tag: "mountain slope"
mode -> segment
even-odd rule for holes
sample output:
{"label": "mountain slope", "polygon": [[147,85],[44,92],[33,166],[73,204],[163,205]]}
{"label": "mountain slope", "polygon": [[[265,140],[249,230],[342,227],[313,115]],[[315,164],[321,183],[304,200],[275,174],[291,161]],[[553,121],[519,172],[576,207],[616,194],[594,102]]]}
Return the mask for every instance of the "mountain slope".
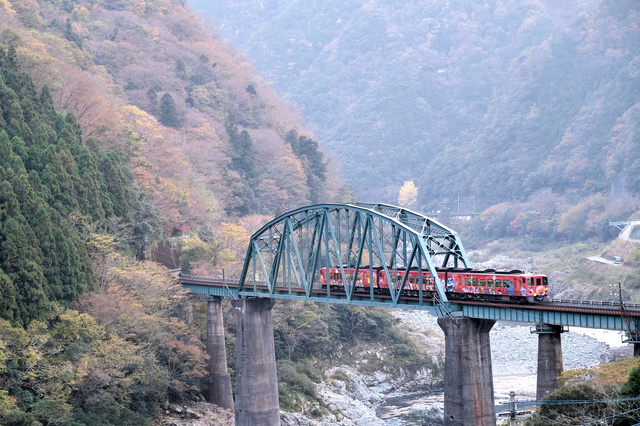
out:
{"label": "mountain slope", "polygon": [[[318,136],[340,158],[343,176],[374,201],[394,201],[404,180],[418,180],[427,175],[451,176],[447,171],[434,171],[431,162],[449,145],[464,145],[469,134],[482,127],[490,105],[507,78],[510,65],[525,49],[539,45],[554,31],[565,26],[586,11],[593,10],[597,1],[567,3],[527,1],[486,2],[482,1],[421,1],[399,4],[390,1],[302,2],[295,1],[230,3],[189,0],[195,9],[211,18],[212,25],[240,46],[263,73],[283,95],[297,104]],[[434,185],[422,184],[423,194],[430,194]]]}
{"label": "mountain slope", "polygon": [[[450,192],[469,190],[475,194],[498,197],[504,200],[521,199],[541,188],[550,188],[554,193],[570,195],[569,201],[577,202],[581,196],[608,192],[616,177],[621,176],[627,190],[638,195],[638,174],[633,172],[637,158],[637,111],[640,100],[639,60],[640,10],[636,2],[604,2],[597,11],[566,30],[557,32],[542,44],[524,51],[511,67],[507,78],[489,107],[486,117],[476,134],[467,133],[469,139],[442,155],[439,165],[457,177],[456,182],[437,177],[435,183]],[[484,166],[482,173],[474,173],[477,163]]]}
{"label": "mountain slope", "polygon": [[[284,137],[292,130],[305,137],[312,136],[301,127],[299,117],[254,73],[252,68],[207,31],[184,6],[182,1],[154,0],[133,2],[59,1],[38,1],[3,2],[0,11],[4,40],[15,43],[19,63],[30,72],[37,88],[49,85],[57,108],[75,113],[85,137],[95,138],[99,144],[115,149],[129,160],[139,183],[159,205],[165,221],[165,235],[180,234],[182,229],[201,230],[227,214],[275,214],[326,196],[336,184],[335,178],[310,188],[309,157],[294,153]],[[327,159],[318,151],[317,160],[327,167]],[[233,160],[240,156],[248,161]]]}

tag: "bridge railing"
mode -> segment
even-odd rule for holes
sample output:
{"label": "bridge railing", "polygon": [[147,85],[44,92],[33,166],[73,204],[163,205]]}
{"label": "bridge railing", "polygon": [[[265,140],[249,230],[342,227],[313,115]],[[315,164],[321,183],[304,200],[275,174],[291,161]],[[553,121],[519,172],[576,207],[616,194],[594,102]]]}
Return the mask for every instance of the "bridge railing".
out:
{"label": "bridge railing", "polygon": [[[550,299],[551,302],[567,304],[574,304],[598,306],[611,306],[620,307],[620,302],[610,301],[594,301],[586,300],[564,299]],[[624,303],[625,308],[640,308],[640,304],[630,303]]]}

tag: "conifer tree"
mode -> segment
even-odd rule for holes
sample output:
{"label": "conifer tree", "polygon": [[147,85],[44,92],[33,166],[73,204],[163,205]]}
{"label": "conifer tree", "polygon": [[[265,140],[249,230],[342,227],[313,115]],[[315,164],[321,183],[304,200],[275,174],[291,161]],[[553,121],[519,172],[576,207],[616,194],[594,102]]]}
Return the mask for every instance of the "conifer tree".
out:
{"label": "conifer tree", "polygon": [[320,202],[325,196],[326,192],[324,188],[326,181],[326,166],[323,154],[319,151],[319,147],[317,142],[305,136],[299,136],[295,130],[291,130],[285,135],[285,140],[291,147],[294,153],[300,160],[304,169],[307,179],[307,183],[310,189],[310,202],[315,203]]}
{"label": "conifer tree", "polygon": [[[0,297],[0,318],[2,318],[11,321],[14,319],[16,303],[16,289],[10,277],[4,273],[4,272],[0,267],[0,293],[3,297]],[[1,231],[1,223],[0,225],[0,233]]]}
{"label": "conifer tree", "polygon": [[[13,49],[0,50],[0,317],[11,321],[17,325],[26,326],[31,320],[46,317],[52,300],[65,304],[75,300],[81,292],[93,286],[95,282],[86,243],[67,221],[70,213],[88,220],[98,227],[104,226],[106,219],[115,215],[129,223],[133,222],[132,202],[137,206],[137,198],[131,197],[127,187],[132,178],[121,171],[122,161],[113,151],[102,154],[97,146],[91,153],[83,144],[80,125],[73,114],[64,115],[56,113],[49,88],[44,86],[39,97],[29,77],[19,71]],[[161,227],[156,221],[148,221],[154,226]]]}
{"label": "conifer tree", "polygon": [[173,98],[167,91],[161,98],[160,107],[160,121],[163,125],[168,127],[177,128],[181,127],[181,123],[179,118],[177,112]]}
{"label": "conifer tree", "polygon": [[41,318],[46,315],[48,304],[44,288],[46,284],[42,267],[42,254],[32,230],[20,210],[18,202],[9,181],[0,182],[0,214],[3,218],[3,224],[0,234],[0,267],[16,286],[16,311],[14,317],[14,322],[19,325],[27,325],[32,319]]}
{"label": "conifer tree", "polygon": [[230,187],[239,201],[236,210],[238,214],[248,214],[259,210],[254,189],[258,183],[259,177],[255,163],[255,156],[252,139],[246,130],[239,131],[237,126],[228,122],[226,129],[229,136],[229,145],[231,149],[230,156],[232,160],[232,167],[241,177],[242,181],[240,185],[230,182]]}

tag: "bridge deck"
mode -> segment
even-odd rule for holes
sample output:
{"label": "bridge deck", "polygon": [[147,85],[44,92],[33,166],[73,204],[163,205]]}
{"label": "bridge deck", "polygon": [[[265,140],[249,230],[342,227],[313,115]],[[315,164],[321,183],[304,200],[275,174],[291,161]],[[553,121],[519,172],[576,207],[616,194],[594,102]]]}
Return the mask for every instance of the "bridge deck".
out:
{"label": "bridge deck", "polygon": [[[527,323],[541,323],[553,325],[627,331],[635,332],[640,329],[640,305],[625,305],[624,311],[619,304],[608,302],[561,301],[533,304],[517,304],[475,301],[451,301],[451,311],[456,315],[472,318]],[[438,306],[431,299],[405,296],[400,297],[396,304],[389,295],[356,293],[349,299],[345,293],[316,289],[308,297],[303,289],[276,286],[272,294],[266,286],[256,286],[250,289],[238,290],[238,284],[203,277],[187,276],[179,276],[179,282],[186,288],[197,294],[235,298],[246,297],[259,297],[358,305],[431,311],[438,315]]]}

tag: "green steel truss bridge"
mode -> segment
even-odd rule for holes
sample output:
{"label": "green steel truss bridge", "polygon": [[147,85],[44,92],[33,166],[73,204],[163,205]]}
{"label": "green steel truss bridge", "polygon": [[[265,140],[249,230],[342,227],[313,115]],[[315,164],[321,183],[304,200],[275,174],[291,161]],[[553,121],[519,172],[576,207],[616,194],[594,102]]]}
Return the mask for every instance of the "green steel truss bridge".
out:
{"label": "green steel truss bridge", "polygon": [[[489,302],[448,300],[442,279],[435,278],[436,292],[431,296],[423,293],[421,284],[417,295],[410,296],[403,292],[409,275],[405,273],[402,280],[393,281],[389,271],[416,268],[422,281],[422,271],[429,271],[432,277],[439,277],[435,268],[471,268],[471,264],[456,232],[430,218],[406,209],[384,204],[324,204],[305,207],[286,213],[268,223],[252,235],[239,282],[229,282],[211,278],[180,275],[181,284],[195,293],[233,298],[260,297],[411,309],[432,311],[440,317],[461,317],[564,326],[573,326],[626,331],[630,343],[637,343],[640,326],[640,310],[638,306],[624,305],[607,302],[587,302],[555,301],[537,304],[516,304]],[[370,270],[370,277],[375,267],[384,272],[388,283],[394,283],[387,294],[376,294],[372,285],[364,292],[355,286],[359,271]],[[338,270],[345,286],[338,292],[320,284],[319,275],[321,268]],[[354,273],[345,272],[356,269]]]}

